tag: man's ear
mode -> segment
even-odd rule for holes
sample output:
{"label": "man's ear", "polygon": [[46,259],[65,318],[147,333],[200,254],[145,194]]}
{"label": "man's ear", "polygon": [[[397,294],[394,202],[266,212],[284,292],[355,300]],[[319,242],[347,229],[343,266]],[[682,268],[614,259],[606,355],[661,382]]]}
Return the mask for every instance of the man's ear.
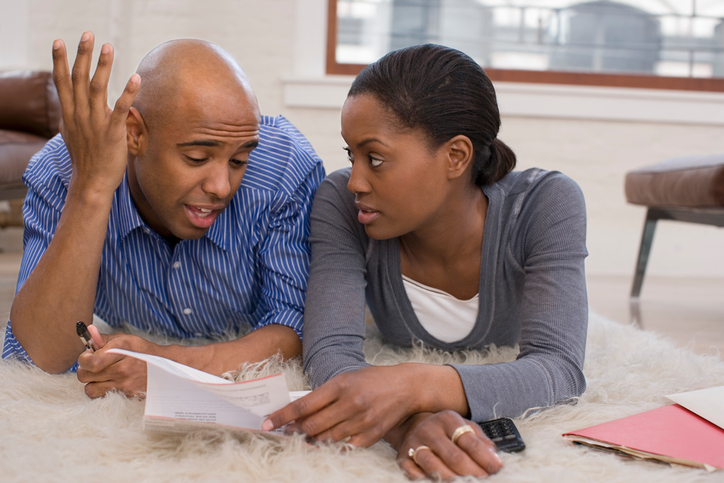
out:
{"label": "man's ear", "polygon": [[145,123],[139,111],[135,107],[131,107],[126,120],[127,142],[127,146],[129,153],[137,156],[144,153],[147,143],[147,136],[148,132],[146,128]]}
{"label": "man's ear", "polygon": [[448,175],[449,179],[458,178],[466,172],[473,160],[473,147],[472,143],[468,137],[463,135],[459,135],[452,138],[444,145],[447,152],[448,160]]}

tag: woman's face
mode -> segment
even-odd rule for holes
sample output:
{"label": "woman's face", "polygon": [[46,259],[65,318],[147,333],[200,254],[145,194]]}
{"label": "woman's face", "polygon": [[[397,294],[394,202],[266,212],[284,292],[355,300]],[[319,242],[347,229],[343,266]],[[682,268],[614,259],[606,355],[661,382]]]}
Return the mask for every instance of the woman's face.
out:
{"label": "woman's face", "polygon": [[346,149],[353,168],[347,188],[355,195],[359,223],[364,224],[367,235],[375,239],[386,239],[397,237],[432,226],[443,211],[442,207],[450,187],[447,177],[448,156],[445,144],[436,150],[430,150],[423,131],[402,128],[394,117],[373,95],[361,94],[347,99],[343,107],[341,117],[342,135],[347,144]]}

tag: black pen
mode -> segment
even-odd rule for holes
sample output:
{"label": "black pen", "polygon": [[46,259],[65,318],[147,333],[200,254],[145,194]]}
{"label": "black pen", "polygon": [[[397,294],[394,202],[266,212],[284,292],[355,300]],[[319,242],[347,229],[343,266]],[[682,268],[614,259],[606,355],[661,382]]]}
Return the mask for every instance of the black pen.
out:
{"label": "black pen", "polygon": [[89,351],[94,352],[98,349],[92,339],[92,337],[85,323],[79,320],[76,325],[76,331],[81,340]]}

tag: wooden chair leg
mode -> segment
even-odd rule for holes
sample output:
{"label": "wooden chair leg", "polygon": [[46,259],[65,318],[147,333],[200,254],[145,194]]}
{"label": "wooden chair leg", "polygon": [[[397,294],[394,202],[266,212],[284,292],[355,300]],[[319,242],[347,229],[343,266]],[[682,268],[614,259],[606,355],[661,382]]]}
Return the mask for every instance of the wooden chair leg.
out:
{"label": "wooden chair leg", "polygon": [[640,248],[637,261],[634,279],[631,291],[631,298],[638,298],[641,291],[646,268],[652,244],[658,217],[650,208],[647,213],[641,240]]}

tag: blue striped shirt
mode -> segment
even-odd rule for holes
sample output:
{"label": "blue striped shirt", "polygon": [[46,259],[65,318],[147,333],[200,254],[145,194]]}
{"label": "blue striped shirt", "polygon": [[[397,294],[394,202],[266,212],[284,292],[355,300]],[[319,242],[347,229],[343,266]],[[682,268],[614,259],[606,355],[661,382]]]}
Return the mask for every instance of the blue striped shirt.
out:
{"label": "blue striped shirt", "polygon": [[[301,337],[309,258],[309,217],[313,196],[324,175],[322,162],[304,136],[284,118],[262,116],[259,146],[253,151],[239,191],[203,237],[195,240],[182,240],[172,247],[144,223],[134,205],[126,177],[115,193],[102,255],[94,313],[114,328],[128,324],[141,330],[177,338],[215,338],[273,324],[289,326]],[[33,157],[24,175],[24,181],[29,187],[23,210],[25,226],[23,255],[16,294],[45,252],[57,227],[65,201],[72,169],[70,156],[59,134]],[[14,357],[32,362],[13,334],[9,320],[2,358]]]}

